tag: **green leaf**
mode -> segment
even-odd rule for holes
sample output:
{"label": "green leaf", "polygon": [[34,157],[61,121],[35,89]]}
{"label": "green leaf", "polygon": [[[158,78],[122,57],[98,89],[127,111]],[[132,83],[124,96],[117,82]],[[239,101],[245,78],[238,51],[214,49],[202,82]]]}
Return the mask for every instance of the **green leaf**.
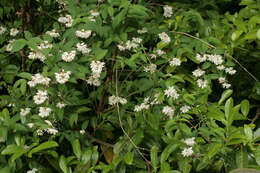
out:
{"label": "green leaf", "polygon": [[222,147],[222,144],[221,143],[218,143],[210,145],[208,154],[207,155],[210,159],[219,152]]}
{"label": "green leaf", "polygon": [[13,162],[24,154],[28,152],[29,150],[28,149],[26,150],[21,148],[21,150],[14,153],[11,158],[11,162]]}
{"label": "green leaf", "polygon": [[74,154],[75,154],[78,159],[80,159],[81,155],[81,148],[80,143],[78,139],[77,139],[75,140],[74,140],[72,145]]}
{"label": "green leaf", "polygon": [[61,169],[63,172],[64,173],[69,173],[68,169],[67,164],[66,158],[62,155],[59,160],[59,165]]}
{"label": "green leaf", "polygon": [[249,112],[249,101],[247,100],[243,100],[241,103],[241,111],[244,116],[247,116]]}
{"label": "green leaf", "polygon": [[49,141],[45,142],[34,148],[28,153],[28,157],[31,158],[33,153],[35,153],[46,149],[53,148],[59,146],[55,141]]}
{"label": "green leaf", "polygon": [[17,146],[18,145],[10,144],[12,145],[8,145],[1,153],[2,155],[6,155],[11,154],[18,152],[22,150],[21,147]]}
{"label": "green leaf", "polygon": [[220,106],[233,92],[233,90],[225,90],[222,94],[222,95],[218,103]]}
{"label": "green leaf", "polygon": [[12,52],[16,52],[22,49],[27,43],[28,42],[24,39],[19,39],[15,41],[14,40]]}
{"label": "green leaf", "polygon": [[247,168],[248,162],[248,155],[246,147],[242,146],[240,150],[238,151],[236,151],[236,163],[238,168]]}
{"label": "green leaf", "polygon": [[131,165],[133,161],[134,155],[133,153],[129,151],[130,152],[127,152],[124,156],[124,160],[126,164]]}
{"label": "green leaf", "polygon": [[169,144],[163,151],[161,155],[160,163],[162,164],[163,163],[167,160],[170,154],[176,150],[179,146],[179,144]]}
{"label": "green leaf", "polygon": [[153,167],[155,169],[155,173],[156,172],[158,165],[158,152],[157,154],[158,150],[158,147],[157,146],[153,146],[151,149],[151,156],[150,154],[151,158],[151,163]]}
{"label": "green leaf", "polygon": [[107,54],[108,50],[106,49],[98,49],[95,55],[97,55],[94,57],[98,60],[100,60]]}
{"label": "green leaf", "polygon": [[90,161],[92,154],[92,150],[90,149],[86,150],[88,151],[83,152],[82,156],[81,160],[82,158],[82,163],[85,164],[86,164]]}
{"label": "green leaf", "polygon": [[116,16],[115,17],[113,20],[112,25],[113,28],[115,28],[120,24],[122,20],[124,20],[125,17],[127,12],[127,9],[124,9]]}
{"label": "green leaf", "polygon": [[31,80],[32,78],[32,74],[25,72],[21,72],[23,73],[19,73],[17,76],[21,77],[25,79]]}
{"label": "green leaf", "polygon": [[231,116],[233,105],[233,100],[234,99],[230,98],[226,101],[225,106],[225,115],[227,120],[228,120],[232,117]]}
{"label": "green leaf", "polygon": [[249,141],[253,140],[253,132],[250,126],[245,124],[244,127],[244,132],[246,136],[248,139],[249,140],[251,140]]}
{"label": "green leaf", "polygon": [[255,158],[256,162],[258,165],[259,167],[260,165],[260,147],[257,147],[257,149],[254,153]]}
{"label": "green leaf", "polygon": [[238,30],[234,32],[233,32],[231,37],[233,41],[237,40],[243,32],[242,30]]}
{"label": "green leaf", "polygon": [[257,33],[257,37],[260,41],[260,29],[258,29]]}
{"label": "green leaf", "polygon": [[96,163],[98,162],[99,155],[98,148],[96,145],[93,149],[92,158],[92,164],[93,166],[97,164]]}

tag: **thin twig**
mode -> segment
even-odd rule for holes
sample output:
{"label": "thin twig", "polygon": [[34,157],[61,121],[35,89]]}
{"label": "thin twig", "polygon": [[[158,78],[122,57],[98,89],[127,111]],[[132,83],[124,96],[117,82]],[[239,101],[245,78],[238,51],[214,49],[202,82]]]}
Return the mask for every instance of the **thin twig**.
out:
{"label": "thin twig", "polygon": [[255,116],[252,120],[251,122],[252,124],[259,118],[260,112],[260,108],[258,108]]}
{"label": "thin twig", "polygon": [[[201,42],[214,49],[215,49],[217,48],[213,45],[199,38],[184,32],[171,31],[174,32],[172,33],[184,35],[195,39]],[[233,60],[246,72],[256,81],[258,82],[259,80],[244,67],[240,62],[230,55],[226,55],[229,57]]]}
{"label": "thin twig", "polygon": [[[120,114],[119,105],[117,102],[116,105],[118,116],[120,126],[122,130],[125,135],[136,149],[137,151],[140,155],[146,162],[146,163],[151,165],[150,161],[145,158],[144,156],[133,141],[123,127],[123,125]],[[118,97],[118,72],[116,68],[116,94]]]}

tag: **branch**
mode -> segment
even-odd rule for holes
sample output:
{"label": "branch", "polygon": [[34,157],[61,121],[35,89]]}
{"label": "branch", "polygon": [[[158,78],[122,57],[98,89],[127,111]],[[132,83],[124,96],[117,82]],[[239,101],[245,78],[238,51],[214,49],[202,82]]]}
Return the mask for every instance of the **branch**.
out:
{"label": "branch", "polygon": [[260,112],[260,108],[258,108],[255,116],[252,120],[251,122],[252,124],[259,118]]}
{"label": "branch", "polygon": [[101,144],[102,145],[109,146],[107,147],[113,148],[114,146],[114,145],[100,140],[94,137],[87,133],[85,133],[86,136],[91,139],[97,143]]}

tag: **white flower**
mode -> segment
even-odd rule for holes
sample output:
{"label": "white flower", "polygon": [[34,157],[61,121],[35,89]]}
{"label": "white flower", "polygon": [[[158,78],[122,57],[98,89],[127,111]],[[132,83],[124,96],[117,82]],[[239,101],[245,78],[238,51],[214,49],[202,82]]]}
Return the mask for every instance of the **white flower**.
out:
{"label": "white flower", "polygon": [[225,69],[224,65],[221,65],[217,66],[217,69],[221,71]]}
{"label": "white flower", "polygon": [[81,135],[85,134],[85,130],[83,128],[81,131],[80,129],[80,134],[83,134]]}
{"label": "white flower", "polygon": [[10,40],[9,41],[9,42],[7,46],[6,47],[6,51],[11,52],[13,48],[13,42],[16,40],[14,39]]}
{"label": "white flower", "polygon": [[181,64],[181,60],[177,58],[173,58],[169,63],[170,63],[170,66],[180,66]]}
{"label": "white flower", "polygon": [[47,41],[43,41],[45,42],[40,43],[37,47],[41,52],[42,50],[50,48],[50,49],[54,46],[52,44]]}
{"label": "white flower", "polygon": [[142,40],[141,38],[134,38],[136,37],[132,38],[132,41],[136,43],[140,43],[139,44],[143,41]]}
{"label": "white flower", "polygon": [[49,126],[53,127],[52,123],[48,120],[44,120]]}
{"label": "white flower", "polygon": [[194,70],[192,73],[195,77],[199,77],[205,74],[205,71],[202,70],[198,68],[199,69]]}
{"label": "white flower", "polygon": [[38,136],[42,136],[44,132],[40,129],[36,129],[38,130],[36,132]]}
{"label": "white flower", "polygon": [[32,170],[27,171],[27,173],[35,173],[39,170],[37,168],[33,168]]}
{"label": "white flower", "polygon": [[47,33],[45,34],[52,36],[50,37],[56,38],[60,36],[60,34],[55,31],[57,30],[54,29],[50,31],[45,32]]}
{"label": "white flower", "polygon": [[56,107],[60,108],[60,109],[66,106],[67,105],[61,102],[58,102],[56,105]]}
{"label": "white flower", "polygon": [[164,11],[164,15],[163,13],[164,17],[168,18],[172,16],[173,12],[172,11],[172,7],[167,5],[166,5],[163,7]]}
{"label": "white flower", "polygon": [[137,33],[142,34],[146,33],[147,32],[147,28],[143,27],[145,28],[140,29],[142,30],[137,30]]}
{"label": "white flower", "polygon": [[101,14],[97,11],[93,10],[90,11],[91,16],[96,17],[100,15]]}
{"label": "white flower", "polygon": [[222,84],[226,82],[226,81],[225,77],[221,77],[218,79],[220,84]]}
{"label": "white flower", "polygon": [[38,73],[32,76],[32,80],[27,82],[27,83],[30,87],[34,87],[38,84],[47,85],[48,87],[50,80],[50,78],[46,77],[45,77],[42,75]]}
{"label": "white flower", "polygon": [[174,109],[169,106],[164,106],[162,112],[163,113],[167,115],[168,115],[171,119],[174,114]]}
{"label": "white flower", "polygon": [[28,58],[33,60],[38,59],[42,61],[43,62],[46,58],[44,54],[40,51],[36,51],[38,52],[30,52],[28,56]]}
{"label": "white flower", "polygon": [[198,62],[203,62],[207,60],[207,56],[205,55],[201,56],[203,55],[197,54],[196,56],[196,60],[200,61]]}
{"label": "white flower", "polygon": [[77,30],[76,32],[76,36],[80,38],[85,38],[85,39],[90,37],[92,31],[91,30],[87,30],[81,29],[83,30]]}
{"label": "white flower", "polygon": [[145,109],[145,110],[149,109],[149,105],[145,103],[140,104],[142,105],[136,105],[134,109],[135,112],[139,112]]}
{"label": "white flower", "polygon": [[164,90],[165,95],[168,97],[172,97],[174,99],[178,99],[179,95],[176,90],[175,90],[173,86],[169,87],[167,88],[169,89]]}
{"label": "white flower", "polygon": [[121,45],[117,45],[117,46],[120,51],[124,51],[126,48],[125,47]]}
{"label": "white flower", "polygon": [[151,64],[146,67],[144,67],[144,71],[147,72],[149,72],[153,74],[156,70],[157,67],[156,64]]}
{"label": "white flower", "polygon": [[64,52],[62,55],[62,60],[64,60],[66,62],[71,62],[73,59],[74,61],[74,59],[76,55],[76,51],[73,50],[69,52]]}
{"label": "white flower", "polygon": [[26,109],[21,109],[20,112],[21,115],[24,116],[25,116],[30,113],[31,108],[24,108]]}
{"label": "white flower", "polygon": [[230,84],[226,82],[222,84],[223,89],[224,88],[228,88],[227,89],[231,87],[231,84]]}
{"label": "white flower", "polygon": [[102,71],[103,66],[104,68],[105,63],[104,62],[96,61],[92,61],[90,65],[93,76],[97,76],[99,78],[100,75]]}
{"label": "white flower", "polygon": [[180,109],[181,113],[185,113],[189,111],[191,108],[190,106],[184,105],[186,106],[182,106]]}
{"label": "white flower", "polygon": [[0,35],[2,35],[5,31],[6,33],[6,28],[2,26],[0,26]]}
{"label": "white flower", "polygon": [[112,95],[112,96],[109,97],[109,103],[110,105],[114,105],[118,103],[125,104],[127,103],[127,100],[124,98],[117,96]]}
{"label": "white flower", "polygon": [[77,50],[84,54],[86,53],[90,53],[91,49],[87,47],[87,45],[85,43],[81,42],[82,43],[77,43],[76,47],[77,45]]}
{"label": "white flower", "polygon": [[234,67],[229,67],[225,69],[225,72],[231,75],[234,75],[236,72],[237,71],[232,68]]}
{"label": "white flower", "polygon": [[43,118],[46,117],[48,117],[52,110],[50,109],[52,108],[44,107],[40,107],[39,112],[39,116]]}
{"label": "white flower", "polygon": [[100,79],[93,76],[90,76],[86,81],[88,84],[96,86],[100,86],[101,84],[100,80],[98,80]]}
{"label": "white flower", "polygon": [[159,50],[156,50],[156,54],[160,56],[164,54],[166,54],[165,51],[160,50],[162,49],[157,49]]}
{"label": "white flower", "polygon": [[208,84],[208,81],[206,80],[199,79],[198,78],[197,83],[200,88],[206,88]]}
{"label": "white flower", "polygon": [[56,81],[61,84],[62,84],[66,83],[69,79],[71,74],[71,71],[69,71],[65,72],[63,68],[61,71],[61,73],[55,73]]}
{"label": "white flower", "polygon": [[149,54],[148,56],[152,59],[156,59],[157,56],[154,54]]}
{"label": "white flower", "polygon": [[43,104],[41,103],[45,102],[46,99],[48,99],[47,92],[48,91],[44,91],[38,90],[36,94],[33,98],[33,99],[36,105],[37,104]]}
{"label": "white flower", "polygon": [[184,141],[185,144],[189,146],[193,146],[195,143],[195,137],[191,137],[193,138],[188,138],[185,140]]}
{"label": "white flower", "polygon": [[19,30],[15,28],[11,28],[10,31],[10,36],[16,36],[19,32]]}
{"label": "white flower", "polygon": [[60,17],[58,18],[58,22],[65,24],[66,27],[71,27],[72,26],[72,22],[73,22],[72,16],[67,14],[67,15],[64,16],[66,17]]}
{"label": "white flower", "polygon": [[219,65],[223,63],[223,61],[224,61],[222,56],[221,55],[217,55],[215,54],[213,55],[206,55],[208,60],[216,65]]}
{"label": "white flower", "polygon": [[192,147],[188,147],[190,148],[184,148],[184,149],[181,154],[185,157],[188,157],[192,155],[193,153]]}
{"label": "white flower", "polygon": [[29,123],[26,125],[30,128],[32,128],[34,125],[34,123]]}
{"label": "white flower", "polygon": [[49,134],[54,135],[56,135],[58,132],[58,130],[54,128],[48,128],[44,130]]}
{"label": "white flower", "polygon": [[158,34],[160,39],[164,42],[167,43],[169,43],[171,41],[169,36],[164,32],[163,32],[159,34]]}
{"label": "white flower", "polygon": [[126,44],[125,48],[129,50],[134,49],[135,49],[139,46],[134,42],[129,40],[126,42]]}

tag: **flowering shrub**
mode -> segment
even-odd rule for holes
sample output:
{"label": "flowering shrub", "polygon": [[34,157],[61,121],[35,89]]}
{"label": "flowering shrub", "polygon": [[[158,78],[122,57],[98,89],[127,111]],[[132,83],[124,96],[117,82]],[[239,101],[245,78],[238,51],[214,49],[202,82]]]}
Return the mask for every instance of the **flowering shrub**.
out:
{"label": "flowering shrub", "polygon": [[[0,172],[62,172],[66,173],[79,172],[138,172],[183,173],[208,171],[215,172],[228,172],[237,168],[259,169],[260,162],[259,133],[256,122],[260,112],[256,112],[256,117],[252,119],[249,112],[255,112],[255,106],[250,110],[249,98],[238,100],[232,98],[232,76],[236,76],[238,70],[256,79],[254,90],[258,96],[251,101],[260,97],[257,78],[232,56],[239,45],[234,43],[238,36],[234,36],[229,29],[230,25],[220,26],[230,19],[231,14],[223,15],[220,9],[212,9],[202,12],[207,8],[206,1],[196,2],[189,4],[182,2],[172,2],[113,0],[86,0],[28,1],[24,0],[16,4],[12,1],[1,1],[2,8],[0,33],[1,37],[1,79],[0,88],[3,92],[0,97],[0,152]],[[217,2],[209,2],[209,6],[218,6]],[[226,0],[218,3],[226,4]]]}

